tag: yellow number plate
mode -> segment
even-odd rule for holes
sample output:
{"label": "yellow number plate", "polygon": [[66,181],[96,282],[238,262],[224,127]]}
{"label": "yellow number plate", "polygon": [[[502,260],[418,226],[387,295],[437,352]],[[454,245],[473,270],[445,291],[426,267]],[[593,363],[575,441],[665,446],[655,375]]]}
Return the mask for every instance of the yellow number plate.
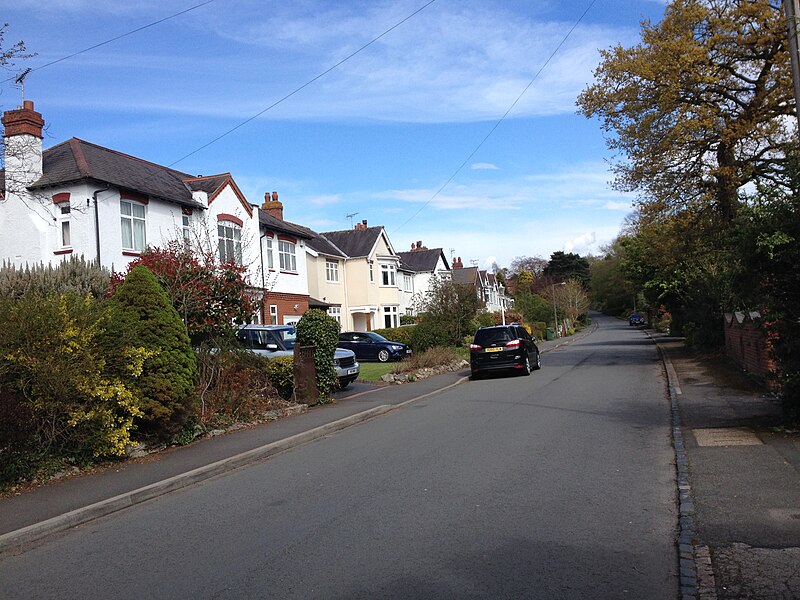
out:
{"label": "yellow number plate", "polygon": [[492,347],[484,349],[487,352],[499,352],[503,350],[503,348],[501,347]]}

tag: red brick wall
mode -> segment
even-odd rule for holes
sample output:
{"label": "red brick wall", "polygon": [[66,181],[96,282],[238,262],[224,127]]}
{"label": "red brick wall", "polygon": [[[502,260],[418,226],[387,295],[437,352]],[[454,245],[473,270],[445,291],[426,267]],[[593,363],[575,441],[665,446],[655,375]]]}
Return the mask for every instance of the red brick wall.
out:
{"label": "red brick wall", "polygon": [[734,315],[729,324],[725,322],[725,341],[727,354],[733,361],[746,371],[766,380],[770,374],[775,371],[775,365],[769,354],[768,342],[762,329],[753,321],[746,316],[741,324]]}
{"label": "red brick wall", "polygon": [[[301,316],[309,309],[309,297],[304,295],[269,292],[264,295],[262,314],[262,321],[266,324],[270,324],[270,305],[277,305],[278,309],[278,315],[277,324],[284,324],[284,318],[286,315],[295,316],[293,315]],[[293,307],[298,304],[297,310]]]}

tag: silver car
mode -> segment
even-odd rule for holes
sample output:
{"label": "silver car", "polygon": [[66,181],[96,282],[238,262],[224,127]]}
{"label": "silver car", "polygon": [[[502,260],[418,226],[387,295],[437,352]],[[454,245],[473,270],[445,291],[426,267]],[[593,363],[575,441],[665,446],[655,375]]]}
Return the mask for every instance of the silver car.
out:
{"label": "silver car", "polygon": [[[246,325],[237,331],[236,335],[246,348],[260,355],[267,357],[293,356],[296,339],[296,329],[289,325]],[[353,351],[340,348],[336,348],[334,356],[334,364],[341,390],[345,388],[359,376],[360,366]]]}

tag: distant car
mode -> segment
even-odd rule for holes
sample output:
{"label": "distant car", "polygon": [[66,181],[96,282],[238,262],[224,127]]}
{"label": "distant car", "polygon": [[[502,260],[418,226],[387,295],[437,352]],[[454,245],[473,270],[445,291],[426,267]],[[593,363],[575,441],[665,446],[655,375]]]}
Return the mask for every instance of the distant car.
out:
{"label": "distant car", "polygon": [[516,370],[527,376],[533,371],[541,368],[540,352],[532,337],[524,327],[516,324],[502,326],[482,327],[477,330],[473,342],[470,346],[470,360],[471,374],[473,379],[491,371],[500,370]]}
{"label": "distant car", "polygon": [[638,313],[632,313],[629,317],[629,326],[640,325],[644,325],[645,321],[644,316]]}
{"label": "distant car", "polygon": [[338,347],[353,351],[359,360],[376,360],[382,362],[406,358],[412,354],[411,348],[403,343],[391,341],[374,332],[344,332],[339,335]]}
{"label": "distant car", "polygon": [[[283,356],[293,356],[296,339],[296,330],[293,326],[285,325],[246,325],[237,331],[236,336],[246,348],[258,354],[269,358]],[[341,390],[358,378],[360,367],[353,352],[345,349],[336,348],[334,355],[334,364]]]}

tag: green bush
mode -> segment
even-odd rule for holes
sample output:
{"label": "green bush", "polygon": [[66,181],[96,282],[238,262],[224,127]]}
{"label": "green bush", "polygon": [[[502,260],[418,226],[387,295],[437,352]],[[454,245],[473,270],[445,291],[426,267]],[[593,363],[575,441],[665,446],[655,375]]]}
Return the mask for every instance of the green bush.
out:
{"label": "green bush", "polygon": [[265,371],[267,377],[271,385],[282,399],[287,400],[292,398],[294,390],[294,376],[293,357],[289,356],[284,356],[268,359]]}
{"label": "green bush", "polygon": [[381,335],[391,341],[411,345],[413,333],[415,326],[404,326],[406,327],[374,329],[374,333]]}
{"label": "green bush", "polygon": [[110,272],[92,262],[87,262],[82,258],[72,256],[56,266],[42,264],[17,268],[3,261],[0,271],[0,297],[17,298],[31,294],[42,296],[65,293],[75,293],[82,297],[90,295],[96,298],[104,298],[110,289]]}
{"label": "green bush", "polygon": [[420,353],[434,347],[452,345],[452,334],[446,321],[423,318],[421,322],[413,328],[411,339],[411,346],[414,353]]}
{"label": "green bush", "polygon": [[297,324],[297,336],[296,345],[301,346],[315,346],[315,362],[318,389],[321,399],[328,399],[332,393],[338,389],[338,379],[334,365],[334,355],[340,331],[340,323],[320,309],[309,309],[303,316]]}
{"label": "green bush", "polygon": [[138,381],[138,386],[143,414],[138,424],[140,429],[147,434],[154,434],[161,438],[167,438],[179,432],[188,418],[196,412],[196,400],[195,385],[197,374],[197,358],[190,344],[185,325],[154,276],[147,268],[140,266],[130,271],[109,302],[115,314],[115,322],[118,326],[113,333],[117,339],[134,341],[149,353]]}
{"label": "green bush", "polygon": [[412,355],[409,359],[396,364],[392,372],[398,373],[414,371],[424,368],[433,368],[454,363],[460,359],[454,348],[437,346],[420,353]]}
{"label": "green bush", "polygon": [[27,294],[14,300],[0,299],[0,387],[2,391],[2,430],[20,429],[15,435],[0,437],[0,454],[3,458],[1,471],[4,484],[32,476],[43,464],[88,464],[98,457],[122,455],[130,439],[135,417],[141,415],[138,397],[126,381],[134,381],[148,355],[142,348],[119,345],[118,350],[128,358],[128,372],[124,380],[109,367],[103,340],[110,318],[101,301],[88,296],[84,298],[74,294],[42,296]]}

